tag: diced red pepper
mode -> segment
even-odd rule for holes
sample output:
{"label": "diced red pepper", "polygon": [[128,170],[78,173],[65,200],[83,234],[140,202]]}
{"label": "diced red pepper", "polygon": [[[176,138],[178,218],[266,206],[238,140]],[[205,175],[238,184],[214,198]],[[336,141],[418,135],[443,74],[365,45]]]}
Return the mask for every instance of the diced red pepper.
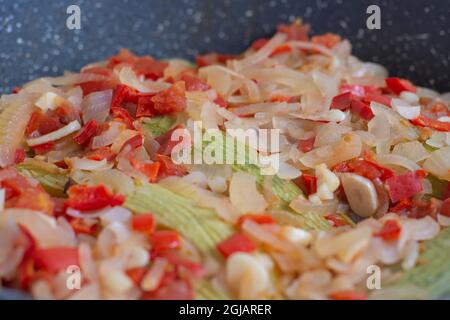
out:
{"label": "diced red pepper", "polygon": [[73,138],[76,143],[80,145],[84,145],[84,144],[89,142],[92,137],[96,134],[98,128],[97,123],[95,119],[91,119],[93,120],[88,121],[84,127],[84,128],[79,131]]}
{"label": "diced red pepper", "polygon": [[185,74],[181,75],[181,80],[185,82],[185,85],[186,91],[206,91],[210,89],[210,86],[199,78],[193,75]]}
{"label": "diced red pepper", "polygon": [[351,107],[351,103],[355,98],[351,92],[345,92],[335,96],[332,100],[331,105],[331,109],[347,110]]}
{"label": "diced red pepper", "polygon": [[399,237],[401,232],[401,228],[397,220],[389,219],[390,220],[386,220],[383,224],[382,229],[374,233],[374,236],[379,237],[386,241],[388,241],[397,240]]}
{"label": "diced red pepper", "polygon": [[160,163],[159,172],[158,178],[163,178],[169,176],[183,176],[187,174],[187,170],[184,166],[175,164],[170,157],[163,155],[157,154],[156,157],[156,161]]}
{"label": "diced red pepper", "polygon": [[199,67],[203,67],[216,64],[224,63],[228,60],[236,58],[236,56],[232,55],[213,53],[208,53],[210,54],[201,55],[197,55],[196,58],[196,63]]}
{"label": "diced red pepper", "polygon": [[297,20],[292,23],[288,25],[289,24],[282,24],[278,25],[277,30],[279,32],[284,33],[288,36],[287,39],[289,41],[308,41],[309,39],[308,33],[310,28],[309,25],[304,25],[298,20]]}
{"label": "diced red pepper", "polygon": [[256,246],[254,242],[248,237],[242,233],[235,233],[235,234],[226,239],[217,245],[217,249],[221,252],[225,259],[234,253],[239,252],[252,252],[256,250]]}
{"label": "diced red pepper", "polygon": [[131,146],[131,150],[133,150],[143,145],[143,138],[141,134],[136,134],[136,135],[130,138],[126,141],[123,144],[120,150],[121,151],[127,146]]}
{"label": "diced red pepper", "polygon": [[97,67],[92,67],[94,68],[89,68],[82,71],[82,73],[88,73],[100,75],[105,77],[105,80],[97,81],[92,81],[86,82],[79,84],[83,92],[84,97],[85,96],[93,92],[115,89],[118,83],[118,81],[114,75],[112,70],[107,68]]}
{"label": "diced red pepper", "polygon": [[72,265],[79,266],[78,250],[77,248],[67,247],[53,247],[51,248],[39,248],[35,250],[34,255],[35,265],[37,268],[41,268],[51,273],[56,273],[67,268]]}
{"label": "diced red pepper", "polygon": [[35,154],[38,155],[44,154],[48,152],[53,150],[55,146],[54,142],[49,142],[38,145],[32,146],[32,148]]}
{"label": "diced red pepper", "polygon": [[95,210],[103,208],[107,206],[117,206],[123,204],[125,198],[121,195],[115,195],[110,192],[104,185],[94,186],[78,185],[74,185],[69,188],[67,192],[69,197],[65,202],[66,206],[77,210],[84,211],[88,211]]}
{"label": "diced red pepper", "polygon": [[159,154],[169,156],[167,155],[171,155],[172,150],[175,146],[184,141],[184,136],[181,141],[172,139],[172,136],[175,131],[179,129],[183,129],[184,127],[181,123],[170,130],[163,134],[157,137],[156,136],[156,140],[160,145],[158,152]]}
{"label": "diced red pepper", "polygon": [[324,218],[331,223],[333,227],[338,227],[345,226],[349,225],[348,221],[347,221],[343,218],[340,216],[336,214],[327,214],[329,215],[325,215]]}
{"label": "diced red pepper", "polygon": [[363,119],[367,120],[371,120],[374,116],[374,115],[369,105],[361,101],[357,100],[352,100],[351,105],[351,110],[353,114],[357,115]]}
{"label": "diced red pepper", "polygon": [[165,259],[172,265],[178,267],[184,268],[189,274],[190,275],[197,278],[201,278],[205,273],[205,270],[201,265],[186,259],[173,250],[169,251],[167,251],[163,252],[157,256]]}
{"label": "diced red pepper", "polygon": [[389,209],[390,212],[401,213],[403,210],[410,209],[413,204],[413,202],[408,198],[404,199],[402,199],[394,206]]}
{"label": "diced red pepper", "polygon": [[261,38],[254,41],[251,46],[253,50],[257,50],[256,51],[260,49],[265,45],[266,45],[269,40],[270,39],[265,38]]}
{"label": "diced red pepper", "polygon": [[278,102],[283,103],[281,102],[291,103],[296,102],[296,97],[280,95],[277,94],[275,95],[270,96],[269,101],[272,102]]}
{"label": "diced red pepper", "polygon": [[338,164],[333,168],[333,172],[336,173],[343,173],[350,172],[351,170],[347,161],[345,161]]}
{"label": "diced red pepper", "polygon": [[313,175],[307,174],[304,173],[300,178],[303,186],[304,191],[309,195],[317,192],[317,177]]}
{"label": "diced red pepper", "polygon": [[340,291],[334,292],[330,294],[330,298],[336,300],[367,300],[367,297],[365,293],[357,291],[351,290],[342,290],[344,291]]}
{"label": "diced red pepper", "polygon": [[111,114],[116,118],[124,122],[127,126],[128,127],[132,129],[135,129],[133,122],[133,119],[127,110],[121,107],[111,107]]}
{"label": "diced red pepper", "polygon": [[144,233],[148,234],[152,234],[155,230],[156,226],[156,222],[153,215],[148,213],[146,214],[139,214],[133,215],[131,222],[132,229],[135,231]]}
{"label": "diced red pepper", "polygon": [[52,115],[52,116],[45,114],[40,111],[34,111],[31,116],[26,129],[26,135],[29,136],[38,134],[39,135],[44,135],[59,129],[64,126],[59,120],[56,116]]}
{"label": "diced red pepper", "polygon": [[367,178],[371,180],[378,178],[383,181],[394,176],[395,172],[388,168],[381,166],[373,161],[356,159],[351,161],[347,164],[350,171]]}
{"label": "diced red pepper", "polygon": [[401,175],[394,176],[386,180],[386,183],[391,201],[394,203],[406,198],[409,198],[417,193],[422,191],[423,187],[422,186],[423,175],[416,172],[408,172]]}
{"label": "diced red pepper", "polygon": [[398,95],[399,94],[403,91],[407,91],[415,93],[417,90],[415,86],[408,80],[395,77],[385,78],[386,85],[391,91]]}
{"label": "diced red pepper", "polygon": [[393,100],[389,97],[384,95],[371,93],[368,93],[364,96],[363,101],[369,104],[372,102],[380,103],[387,106],[391,106],[391,100]]}
{"label": "diced red pepper", "polygon": [[166,250],[175,249],[179,248],[181,243],[181,239],[179,235],[176,231],[168,230],[158,230],[153,233],[150,240],[152,247],[151,251],[153,257]]}
{"label": "diced red pepper", "polygon": [[324,33],[326,34],[311,37],[311,42],[317,44],[324,46],[330,49],[334,47],[336,45],[341,42],[342,39],[339,35],[331,33]]}
{"label": "diced red pepper", "polygon": [[292,49],[290,45],[286,44],[283,44],[274,49],[271,55],[272,57],[275,56],[286,53],[288,53],[292,52]]}
{"label": "diced red pepper", "polygon": [[19,148],[15,150],[14,159],[14,163],[17,164],[18,164],[24,161],[26,156],[25,151],[21,148]]}
{"label": "diced red pepper", "polygon": [[19,86],[15,87],[14,87],[11,92],[14,94],[16,94],[20,92],[21,88],[22,87],[17,87]]}
{"label": "diced red pepper", "polygon": [[154,104],[152,100],[152,97],[142,97],[138,99],[138,101],[136,111],[136,118],[143,117],[152,117],[156,115],[156,111],[154,109]]}
{"label": "diced red pepper", "polygon": [[447,182],[447,185],[443,192],[442,196],[442,200],[447,200],[445,199],[450,198],[450,182]]}
{"label": "diced red pepper", "polygon": [[93,160],[100,161],[104,159],[108,159],[106,160],[109,161],[113,160],[116,156],[116,154],[108,147],[103,147],[90,152],[87,156],[87,158]]}
{"label": "diced red pepper", "polygon": [[136,169],[142,173],[147,177],[148,177],[149,181],[153,183],[156,182],[161,164],[160,162],[148,163],[141,161],[139,161],[131,157],[130,160],[131,165]]}
{"label": "diced red pepper", "polygon": [[131,279],[136,286],[140,286],[140,285],[145,274],[147,273],[148,269],[149,268],[140,267],[136,267],[138,268],[134,268],[126,270],[126,272],[127,276]]}
{"label": "diced red pepper", "polygon": [[126,98],[133,94],[133,89],[125,85],[121,84],[116,87],[116,88],[114,92],[114,95],[111,102],[111,108],[120,107],[121,107]]}
{"label": "diced red pepper", "polygon": [[307,139],[303,140],[299,140],[298,145],[298,149],[303,152],[308,152],[312,150],[314,146],[315,138],[316,137],[314,137]]}
{"label": "diced red pepper", "polygon": [[154,108],[158,113],[163,115],[182,111],[186,108],[187,100],[185,94],[185,84],[181,81],[174,84],[169,88],[155,95],[152,99],[154,104]]}
{"label": "diced red pepper", "polygon": [[218,106],[222,108],[226,108],[228,107],[228,103],[219,95],[218,96],[213,102],[218,105]]}
{"label": "diced red pepper", "polygon": [[238,226],[242,226],[243,223],[248,220],[255,222],[259,224],[271,224],[275,223],[275,221],[272,215],[268,214],[247,214],[239,217],[237,224]]}
{"label": "diced red pepper", "polygon": [[76,234],[83,234],[92,235],[96,232],[98,227],[98,223],[87,224],[84,219],[80,218],[73,218],[69,222],[72,227],[72,228]]}
{"label": "diced red pepper", "polygon": [[420,116],[416,118],[411,120],[411,123],[417,126],[426,127],[439,131],[446,132],[450,132],[450,122],[444,122],[432,119],[422,115],[420,115]]}
{"label": "diced red pepper", "polygon": [[108,67],[112,68],[120,64],[126,64],[132,67],[135,72],[139,75],[143,75],[144,77],[149,79],[156,80],[162,77],[165,69],[168,65],[168,63],[161,61],[156,60],[152,57],[148,56],[139,57],[134,54],[127,49],[121,49],[118,54],[114,56],[109,59]]}
{"label": "diced red pepper", "polygon": [[450,217],[450,198],[447,198],[443,203],[441,207],[441,209],[440,213],[443,215],[447,217]]}

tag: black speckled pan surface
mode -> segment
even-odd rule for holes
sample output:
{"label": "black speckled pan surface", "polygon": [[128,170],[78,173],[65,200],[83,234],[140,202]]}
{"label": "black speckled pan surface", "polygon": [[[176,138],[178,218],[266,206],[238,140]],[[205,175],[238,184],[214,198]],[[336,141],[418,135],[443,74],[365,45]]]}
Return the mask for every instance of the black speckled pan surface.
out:
{"label": "black speckled pan surface", "polygon": [[[409,78],[419,85],[431,87],[443,92],[450,91],[450,4],[448,0],[338,0],[334,1],[318,0],[127,0],[0,0],[0,93],[7,93],[13,88],[37,77],[60,74],[66,70],[74,71],[90,62],[101,60],[115,53],[122,47],[127,47],[139,54],[149,54],[159,58],[168,57],[182,57],[192,59],[198,52],[216,51],[227,53],[237,53],[243,50],[256,38],[269,35],[275,30],[277,24],[301,17],[312,26],[313,33],[336,32],[349,39],[353,43],[354,52],[358,57],[385,65],[393,75]],[[66,8],[73,3],[81,7],[81,30],[71,31],[66,28]],[[381,30],[367,30],[366,25],[366,9],[371,3],[381,7]],[[17,297],[7,294],[2,297]]]}

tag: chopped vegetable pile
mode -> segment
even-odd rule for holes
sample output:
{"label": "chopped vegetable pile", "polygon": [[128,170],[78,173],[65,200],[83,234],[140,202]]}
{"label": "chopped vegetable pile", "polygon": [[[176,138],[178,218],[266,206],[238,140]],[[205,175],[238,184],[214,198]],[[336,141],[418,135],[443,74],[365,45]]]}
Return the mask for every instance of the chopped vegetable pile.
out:
{"label": "chopped vegetable pile", "polygon": [[[274,37],[258,39],[240,56],[213,53],[197,56],[195,64],[179,59],[157,60],[149,56],[140,57],[125,49],[105,61],[86,66],[78,73],[67,72],[62,77],[37,79],[0,98],[0,286],[22,290],[37,299],[319,299],[434,298],[449,292],[450,262],[449,250],[450,202],[450,94],[440,94],[398,77],[389,76],[382,66],[352,57],[350,42],[332,33],[309,37],[309,26],[297,21],[279,26]],[[231,160],[250,148],[261,158],[279,157],[279,169],[270,173],[246,154],[245,163],[180,163],[173,155],[181,143],[194,153],[199,147],[186,137],[194,134],[196,121],[202,122],[203,131],[218,130],[226,142],[231,139],[229,129],[277,129],[279,150],[243,141],[243,149],[218,145]],[[380,266],[382,291],[367,287],[368,267]],[[203,137],[199,146],[207,149],[212,141]]]}

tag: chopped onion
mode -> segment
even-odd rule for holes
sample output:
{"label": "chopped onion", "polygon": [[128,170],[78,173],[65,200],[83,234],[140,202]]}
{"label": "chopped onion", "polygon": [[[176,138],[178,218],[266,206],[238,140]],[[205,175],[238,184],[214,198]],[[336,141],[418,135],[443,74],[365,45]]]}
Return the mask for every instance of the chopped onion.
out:
{"label": "chopped onion", "polygon": [[95,136],[92,140],[92,149],[97,149],[106,146],[112,145],[119,135],[120,135],[121,131],[125,129],[125,127],[123,123],[113,121],[109,123],[109,128],[101,134],[97,136]]}
{"label": "chopped onion", "polygon": [[256,178],[252,175],[240,172],[237,172],[233,174],[230,184],[229,194],[231,203],[242,213],[247,213],[264,212],[268,204],[262,195],[258,191],[256,187]]}
{"label": "chopped onion", "polygon": [[60,77],[46,78],[42,79],[53,85],[58,86],[66,86],[78,84],[86,82],[99,81],[103,81],[108,80],[108,78],[102,75],[91,73],[70,73]]}
{"label": "chopped onion", "polygon": [[38,145],[57,140],[61,138],[69,135],[79,130],[81,127],[80,123],[76,120],[74,120],[65,126],[57,130],[42,136],[36,138],[28,139],[27,142],[29,146],[34,146]]}
{"label": "chopped onion", "polygon": [[73,157],[67,160],[73,170],[87,170],[91,171],[100,170],[105,170],[109,168],[107,161],[107,159],[103,159],[98,161],[84,158]]}
{"label": "chopped onion", "polygon": [[38,107],[43,111],[52,110],[56,109],[58,106],[64,102],[64,99],[56,94],[52,92],[47,92],[42,94],[35,104]]}
{"label": "chopped onion", "polygon": [[397,144],[393,149],[392,153],[396,155],[402,156],[416,163],[425,159],[429,156],[428,152],[420,142],[416,141],[410,141],[412,142],[408,142]]}
{"label": "chopped onion", "polygon": [[116,206],[111,208],[105,213],[100,217],[102,224],[105,225],[116,221],[117,222],[125,223],[131,219],[132,213],[127,209],[123,207],[119,206]]}
{"label": "chopped onion", "polygon": [[399,155],[393,154],[383,154],[379,155],[375,156],[377,162],[381,164],[382,165],[388,165],[399,166],[407,169],[411,171],[415,171],[420,169],[420,166],[419,166],[414,162],[409,159]]}
{"label": "chopped onion", "polygon": [[450,181],[450,147],[446,147],[435,151],[431,153],[430,157],[426,159],[423,165],[424,169],[437,176],[438,178]]}
{"label": "chopped onion", "polygon": [[91,93],[84,98],[81,104],[82,113],[83,121],[86,123],[91,120],[96,120],[97,123],[101,123],[105,121],[108,116],[112,98],[112,90],[105,90]]}
{"label": "chopped onion", "polygon": [[392,103],[391,104],[393,109],[398,112],[401,116],[409,120],[417,118],[420,115],[421,111],[421,107],[419,106],[412,106],[410,105],[406,102],[400,99],[392,99]]}

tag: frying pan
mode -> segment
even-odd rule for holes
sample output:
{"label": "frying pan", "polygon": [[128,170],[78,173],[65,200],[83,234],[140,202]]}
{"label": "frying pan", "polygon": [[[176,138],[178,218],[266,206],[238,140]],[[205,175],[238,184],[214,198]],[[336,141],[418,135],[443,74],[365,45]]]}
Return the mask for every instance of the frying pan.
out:
{"label": "frying pan", "polygon": [[[391,75],[408,78],[418,85],[429,87],[442,92],[450,91],[449,79],[450,69],[450,7],[447,0],[369,0],[338,0],[334,1],[316,0],[107,0],[80,0],[37,1],[29,0],[0,0],[0,93],[10,92],[13,88],[37,77],[59,75],[66,70],[76,71],[88,63],[101,60],[115,53],[123,46],[138,54],[149,54],[158,58],[178,57],[193,59],[196,54],[211,51],[226,53],[239,53],[251,44],[254,39],[273,34],[277,24],[300,17],[312,26],[312,33],[318,34],[328,32],[338,33],[352,42],[354,54],[364,60],[377,62],[387,67]],[[81,10],[81,30],[69,30],[66,25],[67,7],[73,4],[78,5]],[[381,30],[369,30],[366,25],[368,5],[379,5],[381,12]],[[18,292],[4,291],[0,298],[14,299],[19,297]]]}

